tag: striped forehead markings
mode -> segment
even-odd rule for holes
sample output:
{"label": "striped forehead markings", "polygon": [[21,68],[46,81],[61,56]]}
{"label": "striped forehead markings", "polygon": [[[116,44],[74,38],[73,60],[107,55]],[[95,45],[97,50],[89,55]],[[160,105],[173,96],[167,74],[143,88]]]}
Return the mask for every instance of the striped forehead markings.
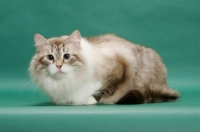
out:
{"label": "striped forehead markings", "polygon": [[66,52],[67,50],[64,44],[61,43],[60,45],[55,45],[54,43],[53,48],[58,52],[60,52],[62,49],[62,52]]}

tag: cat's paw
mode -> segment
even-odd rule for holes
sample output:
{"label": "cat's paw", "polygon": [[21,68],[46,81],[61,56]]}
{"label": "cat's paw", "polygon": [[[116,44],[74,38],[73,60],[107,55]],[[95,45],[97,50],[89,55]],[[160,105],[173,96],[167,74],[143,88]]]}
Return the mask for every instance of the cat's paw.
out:
{"label": "cat's paw", "polygon": [[98,101],[102,98],[103,94],[102,92],[98,90],[97,92],[96,90],[92,96],[97,100],[95,101]]}
{"label": "cat's paw", "polygon": [[87,100],[85,104],[87,105],[96,104],[97,103],[96,99],[92,96],[90,96]]}

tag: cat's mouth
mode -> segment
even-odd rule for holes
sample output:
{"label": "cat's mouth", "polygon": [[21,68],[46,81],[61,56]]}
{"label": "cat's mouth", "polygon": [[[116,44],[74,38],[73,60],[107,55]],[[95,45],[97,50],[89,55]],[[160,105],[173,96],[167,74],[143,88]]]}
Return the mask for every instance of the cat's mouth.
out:
{"label": "cat's mouth", "polygon": [[57,75],[61,74],[62,75],[66,73],[63,73],[65,72],[59,71],[55,74],[59,74]]}
{"label": "cat's mouth", "polygon": [[60,79],[64,78],[66,74],[64,72],[60,71],[57,72],[52,75],[53,78]]}
{"label": "cat's mouth", "polygon": [[67,75],[66,72],[65,72],[61,70],[56,70],[54,71],[47,71],[50,75],[51,77],[56,79],[60,79],[66,76]]}

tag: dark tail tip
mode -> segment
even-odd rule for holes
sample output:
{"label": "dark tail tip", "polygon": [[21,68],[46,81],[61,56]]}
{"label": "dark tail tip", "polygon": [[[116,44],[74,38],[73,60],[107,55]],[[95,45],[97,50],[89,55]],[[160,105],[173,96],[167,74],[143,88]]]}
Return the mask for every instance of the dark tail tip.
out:
{"label": "dark tail tip", "polygon": [[163,94],[162,96],[163,100],[170,101],[174,101],[178,99],[180,95],[178,92],[178,91],[170,89],[169,92]]}
{"label": "dark tail tip", "polygon": [[156,102],[154,103],[159,102],[169,102],[174,101],[178,99],[180,95],[178,92],[178,91],[171,89],[161,89],[163,90],[159,90],[155,92],[154,90],[154,92],[150,92],[150,95],[152,100],[148,101],[152,103]]}
{"label": "dark tail tip", "polygon": [[148,93],[143,94],[137,90],[133,90],[129,92],[119,100],[116,104],[137,104],[148,103],[152,103],[165,102],[174,101],[178,99],[180,95],[178,92],[178,91],[170,89],[161,89],[163,90],[151,91],[146,92]]}

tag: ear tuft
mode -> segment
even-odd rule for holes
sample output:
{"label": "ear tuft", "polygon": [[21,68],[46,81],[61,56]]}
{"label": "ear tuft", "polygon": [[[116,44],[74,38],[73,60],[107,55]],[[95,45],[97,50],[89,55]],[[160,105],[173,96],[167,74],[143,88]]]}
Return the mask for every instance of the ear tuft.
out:
{"label": "ear tuft", "polygon": [[48,40],[46,39],[41,35],[37,33],[34,35],[34,41],[36,46],[42,45],[48,43]]}
{"label": "ear tuft", "polygon": [[80,43],[81,39],[81,35],[79,31],[77,30],[76,30],[68,37],[68,41],[72,43]]}

